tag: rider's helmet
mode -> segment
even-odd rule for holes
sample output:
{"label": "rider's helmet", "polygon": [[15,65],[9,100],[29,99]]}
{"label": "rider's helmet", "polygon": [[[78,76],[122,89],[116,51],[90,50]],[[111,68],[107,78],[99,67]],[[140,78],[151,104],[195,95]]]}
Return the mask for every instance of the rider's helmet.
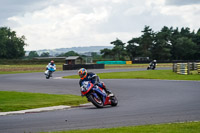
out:
{"label": "rider's helmet", "polygon": [[155,60],[153,60],[153,62],[158,62]]}
{"label": "rider's helmet", "polygon": [[85,68],[81,68],[78,72],[79,75],[82,80],[87,76],[87,70]]}
{"label": "rider's helmet", "polygon": [[53,65],[54,63],[54,61],[52,59],[50,63]]}

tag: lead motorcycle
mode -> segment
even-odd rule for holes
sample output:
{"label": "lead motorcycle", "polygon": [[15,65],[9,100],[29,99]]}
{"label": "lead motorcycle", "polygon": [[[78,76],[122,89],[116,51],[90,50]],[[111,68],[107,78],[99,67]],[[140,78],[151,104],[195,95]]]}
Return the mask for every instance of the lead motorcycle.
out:
{"label": "lead motorcycle", "polygon": [[105,90],[96,85],[93,84],[89,81],[84,81],[81,86],[81,94],[82,96],[86,96],[88,100],[89,101],[93,103],[93,105],[97,107],[98,108],[102,108],[107,105],[116,106],[117,106],[118,102],[117,98],[113,95],[110,96],[106,94]]}
{"label": "lead motorcycle", "polygon": [[48,78],[52,77],[52,73],[56,70],[55,69],[54,67],[47,67],[47,70],[45,71],[46,79],[50,79]]}

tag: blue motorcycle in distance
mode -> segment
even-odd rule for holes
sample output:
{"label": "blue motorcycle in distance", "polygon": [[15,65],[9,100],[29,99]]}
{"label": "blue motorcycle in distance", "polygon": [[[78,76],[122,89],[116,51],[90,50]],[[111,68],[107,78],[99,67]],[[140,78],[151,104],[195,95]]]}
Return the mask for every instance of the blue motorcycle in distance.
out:
{"label": "blue motorcycle in distance", "polygon": [[48,67],[46,71],[45,70],[46,79],[50,79],[48,78],[52,77],[52,74],[55,70],[56,69],[52,67]]}

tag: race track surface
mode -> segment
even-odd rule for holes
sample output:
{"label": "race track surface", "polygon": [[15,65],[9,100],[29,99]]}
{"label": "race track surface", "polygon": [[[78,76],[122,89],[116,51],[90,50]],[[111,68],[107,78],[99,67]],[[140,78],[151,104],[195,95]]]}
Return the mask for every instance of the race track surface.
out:
{"label": "race track surface", "polygon": [[[143,79],[106,79],[108,80],[103,80],[107,86],[109,88],[115,93],[119,101],[119,105],[116,107],[112,107],[108,106],[102,109],[98,109],[93,106],[91,106],[46,112],[36,113],[32,113],[17,115],[0,116],[0,133],[14,133],[50,131],[77,129],[100,128],[135,125],[151,124],[190,121],[200,121],[200,82],[198,81],[151,80]],[[46,80],[43,74],[44,73],[18,74],[0,75],[0,91],[14,91],[35,92],[57,94],[71,94],[80,95],[80,90],[77,79],[61,79],[62,76],[77,74],[77,71],[65,71],[63,72],[55,72],[52,79]],[[110,72],[119,71],[142,70],[146,70],[141,68],[142,69],[117,69],[91,70],[95,72]]]}

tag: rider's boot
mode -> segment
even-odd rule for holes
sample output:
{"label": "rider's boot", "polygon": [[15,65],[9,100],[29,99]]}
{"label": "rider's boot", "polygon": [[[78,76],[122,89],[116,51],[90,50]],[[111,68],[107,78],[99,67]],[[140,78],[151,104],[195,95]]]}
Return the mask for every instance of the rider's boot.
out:
{"label": "rider's boot", "polygon": [[106,88],[104,88],[104,89],[108,96],[114,96],[114,95],[111,91]]}

